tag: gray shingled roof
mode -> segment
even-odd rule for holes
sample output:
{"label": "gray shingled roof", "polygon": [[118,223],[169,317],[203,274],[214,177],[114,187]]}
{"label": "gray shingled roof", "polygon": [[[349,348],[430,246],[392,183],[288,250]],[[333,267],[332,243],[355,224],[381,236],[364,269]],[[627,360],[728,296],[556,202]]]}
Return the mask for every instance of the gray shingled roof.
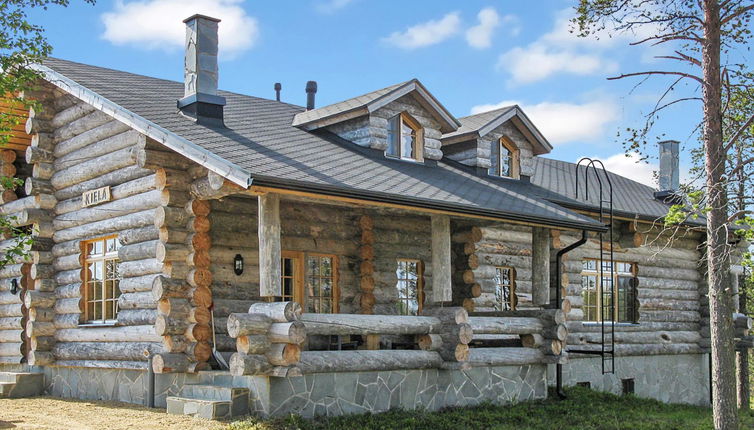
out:
{"label": "gray shingled roof", "polygon": [[[584,176],[585,168],[583,164],[579,170],[579,199],[576,201],[576,164],[564,161],[539,157],[535,157],[535,175],[530,179],[532,183],[557,194],[557,196],[550,195],[545,197],[549,200],[573,208],[579,208],[594,210],[599,208],[599,184],[592,170],[588,174],[589,192],[589,200],[585,199]],[[638,215],[643,219],[654,220],[665,216],[670,205],[664,203],[654,198],[654,189],[650,187],[614,173],[608,172],[609,177],[613,187],[613,208],[616,215],[631,217]],[[608,186],[603,187],[605,200],[607,199]],[[689,222],[693,224],[703,224],[703,220]],[[600,176],[605,184],[604,176]]]}
{"label": "gray shingled roof", "polygon": [[461,124],[460,128],[454,132],[443,135],[443,138],[453,137],[470,133],[476,132],[495,119],[511,110],[516,108],[516,105],[511,105],[480,113],[459,118],[458,119]]}
{"label": "gray shingled roof", "polygon": [[394,85],[362,95],[326,106],[299,113],[294,116],[293,125],[310,130],[317,127],[306,127],[316,124],[320,121],[359,111],[365,115],[389,102],[412,92],[418,96],[429,112],[437,118],[443,132],[450,132],[457,129],[460,125],[458,121],[416,78],[408,81]]}
{"label": "gray shingled roof", "polygon": [[183,84],[134,74],[50,58],[44,65],[107,99],[248,171],[256,184],[383,201],[559,226],[594,229],[602,228],[592,220],[541,198],[546,192],[533,185],[509,180],[480,177],[453,162],[442,161],[433,166],[386,159],[381,153],[361,148],[326,132],[308,132],[292,126],[293,117],[305,109],[289,104],[223,91],[219,94],[226,98],[225,117],[226,129],[200,125],[178,114],[175,101],[183,96]]}
{"label": "gray shingled roof", "polygon": [[341,114],[361,108],[410,82],[411,81],[407,81],[396,84],[342,101],[318,108],[307,111],[301,112],[295,115],[293,125],[298,126],[318,121],[330,117]]}
{"label": "gray shingled roof", "polygon": [[442,140],[450,144],[457,142],[466,138],[482,137],[489,133],[507,121],[514,121],[514,123],[527,137],[533,145],[534,154],[537,155],[548,153],[552,150],[552,146],[518,105],[512,105],[477,114],[467,116],[458,119],[461,124],[460,128],[453,132],[447,133],[442,136]]}

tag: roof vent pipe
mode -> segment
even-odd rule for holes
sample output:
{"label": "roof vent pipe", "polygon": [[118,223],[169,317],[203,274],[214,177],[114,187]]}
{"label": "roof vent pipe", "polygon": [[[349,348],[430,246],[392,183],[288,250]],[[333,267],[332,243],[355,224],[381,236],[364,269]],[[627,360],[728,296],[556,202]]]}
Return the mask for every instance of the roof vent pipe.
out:
{"label": "roof vent pipe", "polygon": [[317,90],[317,81],[308,81],[306,85],[307,100],[307,104],[306,109],[309,110],[313,110],[315,107],[315,97]]}
{"label": "roof vent pipe", "polygon": [[674,140],[659,141],[659,191],[655,193],[655,197],[661,200],[668,200],[669,197],[676,197],[680,187],[679,158],[679,142]]}
{"label": "roof vent pipe", "polygon": [[276,83],[274,84],[274,88],[276,95],[276,101],[280,102],[280,95],[282,87],[281,83]]}
{"label": "roof vent pipe", "polygon": [[178,100],[178,107],[182,113],[194,119],[200,124],[215,125],[223,125],[223,107],[226,103],[225,98],[218,95],[218,24],[220,20],[212,17],[196,14],[182,21],[186,24],[186,46],[184,66],[184,97]]}

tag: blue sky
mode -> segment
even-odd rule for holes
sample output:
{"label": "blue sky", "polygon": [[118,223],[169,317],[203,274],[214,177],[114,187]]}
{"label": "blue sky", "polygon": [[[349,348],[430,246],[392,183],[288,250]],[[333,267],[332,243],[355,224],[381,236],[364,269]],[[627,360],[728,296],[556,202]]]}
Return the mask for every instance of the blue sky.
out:
{"label": "blue sky", "polygon": [[[567,31],[574,1],[556,0],[520,1],[488,1],[300,0],[254,1],[246,0],[100,0],[95,7],[75,0],[70,7],[33,12],[33,19],[45,26],[56,57],[173,80],[182,80],[183,18],[197,12],[219,17],[221,42],[220,85],[222,89],[273,98],[273,82],[282,82],[284,101],[303,105],[305,81],[318,80],[317,105],[321,106],[416,77],[457,117],[513,102],[520,104],[555,147],[550,157],[576,162],[581,156],[595,156],[607,161],[610,169],[650,184],[654,164],[639,164],[625,157],[616,131],[641,124],[641,115],[652,107],[669,80],[657,79],[634,90],[635,80],[607,81],[608,76],[660,67],[657,48],[627,46],[635,36],[602,37],[598,40],[577,38]],[[681,104],[667,111],[657,129],[687,145],[694,145],[692,131],[700,116],[699,104]]]}

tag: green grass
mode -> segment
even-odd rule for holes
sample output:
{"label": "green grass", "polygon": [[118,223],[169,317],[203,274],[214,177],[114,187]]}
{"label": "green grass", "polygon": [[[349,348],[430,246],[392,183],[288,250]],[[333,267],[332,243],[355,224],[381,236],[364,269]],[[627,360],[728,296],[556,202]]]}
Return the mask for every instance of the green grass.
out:
{"label": "green grass", "polygon": [[[507,406],[496,406],[488,404],[470,408],[448,409],[437,412],[395,410],[379,414],[327,418],[323,417],[307,420],[293,416],[268,421],[249,419],[229,424],[228,430],[292,430],[325,429],[329,430],[414,429],[442,430],[447,429],[469,430],[482,429],[531,429],[616,430],[620,429],[641,430],[657,430],[670,429],[687,430],[712,428],[711,409],[684,405],[671,405],[652,400],[641,399],[634,396],[618,396],[592,391],[585,388],[574,387],[567,389],[568,399],[560,401],[552,398],[542,401],[529,401]],[[741,411],[742,429],[754,429],[754,411]]]}

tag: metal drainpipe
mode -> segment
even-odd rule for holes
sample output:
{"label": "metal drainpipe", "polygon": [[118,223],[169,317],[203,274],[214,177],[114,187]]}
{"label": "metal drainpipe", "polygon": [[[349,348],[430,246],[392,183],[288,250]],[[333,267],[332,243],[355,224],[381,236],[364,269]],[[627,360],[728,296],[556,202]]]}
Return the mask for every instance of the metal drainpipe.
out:
{"label": "metal drainpipe", "polygon": [[153,368],[153,355],[149,353],[148,358],[148,377],[147,400],[147,405],[150,409],[155,407],[155,374]]}
{"label": "metal drainpipe", "polygon": [[[557,284],[556,289],[556,302],[557,308],[560,308],[562,300],[560,281],[562,275],[561,266],[562,256],[587,242],[587,231],[582,229],[582,238],[576,242],[563,249],[558,251],[556,255],[555,270],[556,275],[555,279]],[[556,363],[556,392],[560,399],[565,399],[566,397],[562,384],[562,363]]]}

